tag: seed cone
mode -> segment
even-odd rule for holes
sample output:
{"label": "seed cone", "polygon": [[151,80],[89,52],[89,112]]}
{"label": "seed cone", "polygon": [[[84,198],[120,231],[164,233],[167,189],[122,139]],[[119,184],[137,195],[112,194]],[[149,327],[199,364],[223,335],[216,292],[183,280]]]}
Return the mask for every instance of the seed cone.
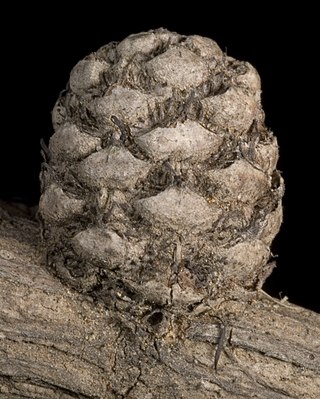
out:
{"label": "seed cone", "polygon": [[189,309],[207,298],[218,298],[239,289],[254,290],[269,271],[270,246],[281,225],[283,182],[277,170],[278,148],[276,139],[265,126],[260,99],[260,80],[257,72],[249,63],[236,60],[224,54],[213,40],[197,36],[184,36],[161,29],[130,36],[121,42],[108,44],[78,63],[72,70],[67,88],[61,95],[53,111],[54,133],[50,141],[41,175],[42,189],[39,211],[43,226],[43,234],[49,266],[64,282],[109,304],[119,300],[124,308],[167,307],[178,310]]}

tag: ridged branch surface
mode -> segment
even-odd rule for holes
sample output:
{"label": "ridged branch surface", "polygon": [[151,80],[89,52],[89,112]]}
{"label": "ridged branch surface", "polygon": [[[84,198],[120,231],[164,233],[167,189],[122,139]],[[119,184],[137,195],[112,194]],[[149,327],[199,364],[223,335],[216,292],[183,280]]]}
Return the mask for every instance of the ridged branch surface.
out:
{"label": "ridged branch surface", "polygon": [[103,304],[89,301],[81,295],[69,290],[48,272],[41,256],[38,225],[34,222],[11,216],[2,211],[0,229],[0,398],[61,399],[81,398],[86,399],[142,399],[170,399],[174,398],[203,399],[221,398],[318,399],[320,388],[320,316],[286,302],[282,303],[270,299],[262,292],[239,300],[229,300],[211,305],[220,313],[232,313],[235,317],[223,320],[225,328],[225,338],[216,372],[214,366],[214,359],[221,332],[221,320],[209,315],[198,314],[191,318],[187,316],[169,320],[163,319],[156,313],[149,317],[148,328],[137,325],[136,320],[123,316],[117,309],[107,310]]}

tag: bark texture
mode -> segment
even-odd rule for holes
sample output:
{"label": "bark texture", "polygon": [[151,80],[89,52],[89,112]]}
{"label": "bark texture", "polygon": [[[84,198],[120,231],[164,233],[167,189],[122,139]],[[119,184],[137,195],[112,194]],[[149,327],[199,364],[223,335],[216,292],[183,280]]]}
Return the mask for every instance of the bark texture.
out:
{"label": "bark texture", "polygon": [[[320,390],[320,316],[310,311],[299,308],[287,302],[282,303],[270,298],[260,291],[240,298],[212,301],[197,312],[169,318],[167,313],[162,310],[146,316],[146,324],[142,325],[117,309],[106,309],[105,305],[91,300],[69,289],[48,272],[42,259],[38,224],[28,219],[10,215],[1,209],[0,240],[0,398],[58,399],[85,398],[117,399],[124,398],[170,399],[175,398],[201,399],[223,398],[318,399]],[[216,372],[214,365],[217,348],[222,349]],[[121,297],[117,303],[127,305],[127,298]],[[225,330],[223,342],[219,339]]]}

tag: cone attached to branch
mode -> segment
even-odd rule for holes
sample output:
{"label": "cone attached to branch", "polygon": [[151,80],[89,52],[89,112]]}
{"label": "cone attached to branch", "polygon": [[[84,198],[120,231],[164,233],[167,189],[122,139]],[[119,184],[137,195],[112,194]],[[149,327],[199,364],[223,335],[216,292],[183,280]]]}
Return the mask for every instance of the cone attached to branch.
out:
{"label": "cone attached to branch", "polygon": [[250,64],[225,55],[213,40],[197,36],[184,36],[161,29],[130,36],[121,42],[108,44],[78,63],[72,70],[67,88],[60,96],[53,111],[54,131],[41,175],[42,189],[40,208],[48,265],[64,282],[109,304],[119,298],[137,308],[147,306],[165,307],[182,311],[208,299],[231,294],[238,289],[254,290],[268,272],[271,242],[279,230],[282,218],[283,181],[276,169],[278,150],[276,139],[265,126],[260,99],[261,89],[258,73]]}

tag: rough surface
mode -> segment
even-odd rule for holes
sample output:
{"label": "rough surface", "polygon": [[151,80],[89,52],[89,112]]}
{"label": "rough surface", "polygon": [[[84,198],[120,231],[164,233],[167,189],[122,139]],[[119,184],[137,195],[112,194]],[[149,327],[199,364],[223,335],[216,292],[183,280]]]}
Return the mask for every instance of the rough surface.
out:
{"label": "rough surface", "polygon": [[116,146],[112,146],[108,148],[95,153],[88,157],[79,164],[78,173],[79,179],[87,186],[97,190],[105,188],[110,189],[126,189],[133,188],[137,182],[137,180],[143,178],[147,173],[149,169],[148,163],[135,158],[128,150],[120,148]]}
{"label": "rough surface", "polygon": [[171,48],[147,62],[146,69],[149,75],[154,81],[163,85],[170,86],[175,89],[184,90],[189,90],[198,86],[204,81],[208,80],[209,76],[209,71],[208,64],[193,52],[188,49],[176,46]]}
{"label": "rough surface", "polygon": [[281,201],[283,193],[283,181],[277,169],[278,149],[276,139],[265,125],[260,98],[261,88],[259,75],[251,64],[225,55],[213,40],[196,36],[184,36],[160,29],[130,36],[119,43],[110,43],[79,62],[72,71],[67,89],[59,98],[53,112],[54,134],[50,141],[41,177],[43,191],[39,210],[48,266],[65,283],[101,301],[109,308],[113,308],[116,297],[127,298],[127,305],[122,310],[139,319],[157,310],[182,315],[195,312],[201,304],[242,295],[259,287],[274,265],[270,260],[270,245],[280,226],[282,218]]}
{"label": "rough surface", "polygon": [[48,187],[46,191],[42,196],[40,200],[40,206],[43,210],[43,214],[45,218],[49,221],[54,224],[58,224],[69,220],[80,215],[84,212],[85,206],[85,201],[81,199],[73,198],[74,196],[65,194],[63,190],[57,185],[54,183]]}
{"label": "rough surface", "polygon": [[198,195],[189,190],[171,187],[153,197],[141,199],[137,202],[136,207],[141,215],[146,219],[150,221],[153,225],[155,220],[159,224],[180,231],[182,235],[184,231],[191,230],[195,232],[208,230],[218,218],[221,211],[218,207],[214,208],[208,204],[206,200]]}
{"label": "rough surface", "polygon": [[101,139],[85,134],[78,129],[76,125],[69,123],[71,124],[64,124],[61,128],[56,131],[54,135],[50,139],[49,148],[52,158],[59,162],[59,159],[62,163],[66,159],[69,161],[77,160],[85,157],[89,155],[100,148]]}
{"label": "rough surface", "polygon": [[[232,299],[213,299],[186,313],[178,315],[170,309],[155,307],[150,311],[146,308],[144,315],[133,317],[129,312],[135,297],[124,296],[120,287],[109,292],[114,304],[109,308],[69,289],[48,272],[42,258],[38,224],[19,211],[19,216],[10,214],[0,207],[0,398],[53,399],[170,399],[174,398],[203,399],[237,399],[248,398],[271,399],[318,399],[320,388],[320,316],[284,301],[278,301],[261,292],[250,294],[244,291]],[[97,236],[108,243],[117,258],[118,237],[98,230]],[[215,371],[215,361],[218,348],[222,349]],[[174,290],[180,299],[182,294],[178,284]],[[253,257],[258,249],[245,248]],[[188,286],[188,276],[184,274],[184,287]],[[91,237],[89,231],[87,235],[89,250]],[[221,342],[222,328],[226,335]]]}
{"label": "rough surface", "polygon": [[202,161],[212,154],[217,154],[223,141],[222,137],[209,131],[194,121],[188,121],[188,120],[183,123],[179,122],[175,127],[159,127],[141,135],[136,138],[136,141],[139,147],[152,159],[156,161],[165,160],[172,158],[181,161],[191,159]]}

